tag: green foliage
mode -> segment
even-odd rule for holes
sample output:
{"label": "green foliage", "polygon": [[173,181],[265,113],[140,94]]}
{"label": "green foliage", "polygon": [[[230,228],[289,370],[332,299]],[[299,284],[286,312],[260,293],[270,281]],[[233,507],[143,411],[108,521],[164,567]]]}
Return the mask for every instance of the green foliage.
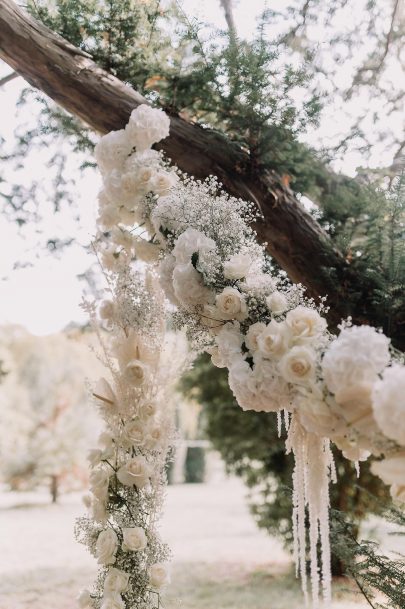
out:
{"label": "green foliage", "polygon": [[[339,248],[364,279],[365,285],[369,277],[378,288],[373,290],[370,301],[379,315],[374,319],[368,319],[368,323],[381,327],[390,336],[394,328],[400,329],[405,327],[404,295],[405,291],[405,173],[392,179],[387,186],[387,180],[380,180],[374,185],[370,184],[360,191],[352,184],[347,183],[342,186],[342,192],[346,193],[339,206],[333,197],[329,201],[326,197],[319,219],[333,237]],[[393,338],[400,339],[399,335]]]}
{"label": "green foliage", "polygon": [[[250,490],[250,503],[252,512],[259,526],[266,529],[270,533],[281,538],[289,546],[292,538],[291,525],[291,477],[293,465],[292,455],[285,455],[285,436],[278,438],[276,417],[263,412],[243,411],[237,404],[229,388],[226,370],[212,367],[208,356],[203,356],[196,361],[194,368],[183,378],[181,387],[183,392],[197,401],[202,405],[205,422],[205,432],[215,448],[219,450],[229,470],[242,478]],[[331,499],[333,507],[345,513],[351,523],[357,527],[361,521],[368,513],[379,512],[381,503],[389,497],[385,486],[375,476],[371,475],[367,464],[362,464],[360,476],[358,480],[352,463],[343,459],[336,450],[335,457],[339,484],[331,486]],[[371,492],[377,499],[371,500]]]}
{"label": "green foliage", "polygon": [[[334,554],[338,555],[344,566],[346,573],[354,580],[371,607],[378,609],[403,609],[405,605],[405,557],[400,554],[392,556],[386,556],[381,550],[377,542],[366,540],[358,540],[352,523],[348,521],[345,515],[340,512],[334,511],[332,521],[332,547]],[[394,534],[405,535],[405,513],[392,506],[384,514],[386,521],[393,523],[399,527]],[[384,603],[375,601],[376,593],[383,594]]]}
{"label": "green foliage", "polygon": [[[181,113],[189,118],[224,132],[232,140],[243,146],[249,153],[253,169],[262,166],[288,176],[298,191],[311,191],[319,163],[313,152],[299,142],[298,135],[310,124],[316,124],[320,109],[320,100],[317,95],[306,93],[310,71],[306,61],[298,69],[281,58],[277,41],[266,39],[265,30],[268,14],[263,14],[254,40],[249,42],[211,30],[209,40],[199,38],[205,25],[189,19],[176,3],[168,3],[163,10],[158,1],[140,3],[133,0],[110,2],[102,0],[57,0],[51,4],[46,0],[37,0],[28,4],[35,16],[75,45],[91,55],[98,64],[132,86],[152,101],[170,112]],[[63,118],[64,113],[47,107],[46,111],[58,125],[57,130],[69,137],[75,135],[79,149],[92,144],[87,134],[83,140],[83,126],[74,119]],[[300,104],[293,98],[298,89],[305,100]]]}

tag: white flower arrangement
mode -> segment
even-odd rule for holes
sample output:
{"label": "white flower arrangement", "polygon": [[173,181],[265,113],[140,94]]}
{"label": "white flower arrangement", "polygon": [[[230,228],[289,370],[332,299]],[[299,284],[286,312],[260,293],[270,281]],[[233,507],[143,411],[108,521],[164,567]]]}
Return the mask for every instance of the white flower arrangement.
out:
{"label": "white flower arrangement", "polygon": [[[269,412],[284,412],[288,434],[287,447],[295,456],[293,505],[294,553],[304,592],[307,596],[306,563],[306,508],[309,514],[312,597],[314,607],[318,606],[320,582],[317,548],[318,539],[322,544],[322,593],[326,602],[331,601],[328,527],[329,481],[334,474],[330,445],[331,440],[352,460],[362,460],[371,454],[385,458],[374,465],[374,472],[391,485],[392,496],[405,501],[405,436],[404,415],[405,367],[392,359],[388,338],[369,326],[353,327],[346,322],[337,338],[328,332],[323,301],[318,305],[306,298],[301,287],[287,284],[283,276],[273,276],[263,247],[257,244],[252,225],[257,215],[254,205],[226,196],[215,178],[200,182],[176,172],[150,146],[168,135],[169,121],[162,111],[141,106],[133,111],[126,129],[103,137],[96,149],[96,157],[103,177],[104,189],[99,197],[101,227],[110,226],[110,238],[100,258],[107,269],[120,269],[135,256],[155,268],[166,296],[178,309],[173,318],[177,327],[186,327],[192,348],[209,350],[214,365],[229,368],[229,384],[241,408]],[[152,479],[151,460],[137,454],[117,468],[113,476],[125,487],[143,492]],[[123,338],[122,375],[139,391],[151,382],[150,364],[133,354],[129,358]],[[150,447],[161,441],[159,435],[145,427],[127,422],[122,432],[123,446]],[[104,384],[97,389],[97,396],[106,408],[119,408],[119,390]],[[149,567],[148,582],[157,590],[168,582],[166,567],[158,563]],[[101,306],[100,315],[112,324],[119,313],[118,302]],[[98,473],[93,484],[98,502],[104,497],[106,484],[104,474]],[[122,233],[131,235],[140,223],[147,237],[141,247]],[[107,559],[112,560],[115,555],[111,536]]]}
{"label": "white flower arrangement", "polygon": [[[156,609],[161,606],[161,589],[170,582],[166,565],[170,555],[169,549],[161,540],[156,527],[163,500],[166,459],[173,435],[172,414],[168,407],[167,390],[176,379],[183,362],[165,336],[163,296],[156,276],[150,273],[133,275],[129,257],[119,255],[113,258],[111,270],[103,269],[108,281],[110,296],[98,308],[93,304],[85,304],[100,340],[103,355],[102,360],[108,369],[110,378],[101,378],[94,387],[93,396],[107,427],[98,439],[98,447],[89,451],[88,458],[90,466],[90,495],[83,500],[89,511],[88,516],[77,520],[76,537],[88,546],[100,566],[100,571],[92,591],[83,590],[78,597],[78,605],[83,609]],[[120,231],[112,231],[111,235],[120,236]]]}

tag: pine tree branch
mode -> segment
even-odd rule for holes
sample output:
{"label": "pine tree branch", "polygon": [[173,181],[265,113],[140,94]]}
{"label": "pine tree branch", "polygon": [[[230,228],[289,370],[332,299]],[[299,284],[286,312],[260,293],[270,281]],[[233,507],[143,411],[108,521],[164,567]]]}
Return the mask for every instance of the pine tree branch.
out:
{"label": "pine tree branch", "polygon": [[[289,188],[275,172],[253,167],[248,154],[220,133],[189,123],[177,116],[171,116],[171,135],[160,146],[171,160],[182,170],[198,178],[216,175],[231,195],[255,202],[264,216],[255,226],[260,241],[266,243],[269,252],[294,281],[302,283],[308,290],[308,294],[316,298],[327,294],[330,307],[329,320],[333,324],[350,314],[355,323],[365,323],[370,317],[375,322],[382,313],[372,300],[376,286],[372,279],[360,276],[337,249],[330,238],[303,207]],[[69,112],[80,118],[92,128],[101,133],[122,128],[126,123],[132,110],[146,101],[140,94],[97,66],[86,53],[75,47],[24,12],[11,0],[0,0],[0,57],[33,86],[41,90]],[[400,339],[398,328],[393,328],[397,335],[397,347],[405,348],[405,333],[403,328]],[[336,176],[335,184],[347,178]]]}

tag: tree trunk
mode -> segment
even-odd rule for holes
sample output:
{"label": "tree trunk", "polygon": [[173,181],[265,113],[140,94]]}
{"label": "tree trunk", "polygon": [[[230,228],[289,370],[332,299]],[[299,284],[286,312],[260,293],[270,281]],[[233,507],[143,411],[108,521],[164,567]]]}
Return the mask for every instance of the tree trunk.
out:
{"label": "tree trunk", "polygon": [[59,494],[58,477],[57,475],[52,475],[51,478],[50,486],[50,490],[52,501],[53,504],[57,502]]}
{"label": "tree trunk", "polygon": [[[246,152],[219,133],[187,122],[177,116],[172,116],[170,135],[160,146],[168,156],[182,170],[198,178],[216,175],[231,195],[255,202],[264,216],[255,226],[259,241],[266,243],[268,251],[294,282],[302,283],[307,289],[310,297],[318,298],[327,295],[330,308],[329,319],[333,326],[350,314],[356,323],[365,323],[369,317],[377,324],[381,318],[381,310],[373,303],[373,293],[377,286],[370,277],[366,280],[353,269],[320,226],[305,210],[292,192],[273,171],[253,169]],[[76,48],[22,11],[12,0],[0,0],[0,57],[33,86],[40,89],[68,111],[78,116],[92,128],[101,133],[122,128],[126,123],[132,110],[146,101],[140,94],[97,66],[87,54]],[[397,346],[405,347],[405,334],[399,327],[393,328]]]}

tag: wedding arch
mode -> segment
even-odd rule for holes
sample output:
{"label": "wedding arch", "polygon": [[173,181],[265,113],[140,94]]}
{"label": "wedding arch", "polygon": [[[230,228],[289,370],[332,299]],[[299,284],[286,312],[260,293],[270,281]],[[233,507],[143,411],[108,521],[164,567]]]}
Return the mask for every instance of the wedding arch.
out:
{"label": "wedding arch", "polygon": [[[108,340],[99,332],[109,379],[101,379],[93,391],[107,425],[98,448],[91,452],[91,493],[87,502],[90,515],[78,521],[77,537],[89,546],[102,568],[92,591],[83,591],[79,600],[81,608],[120,609],[133,606],[146,609],[160,606],[160,590],[169,580],[166,564],[170,553],[155,530],[164,489],[164,465],[173,434],[167,404],[167,391],[182,370],[165,335],[165,319],[169,314],[173,326],[186,330],[192,350],[209,350],[214,364],[228,369],[230,386],[241,408],[277,413],[279,426],[286,425],[288,450],[295,455],[293,507],[294,556],[304,595],[309,596],[306,572],[306,511],[308,515],[312,605],[318,607],[320,595],[328,602],[331,596],[328,515],[328,484],[335,476],[329,442],[333,442],[348,459],[358,462],[372,455],[380,458],[373,470],[390,486],[394,499],[405,501],[405,428],[403,423],[405,372],[402,355],[391,348],[388,337],[368,325],[351,325],[362,320],[363,310],[347,320],[342,286],[356,285],[357,276],[320,228],[275,174],[251,175],[245,155],[215,134],[149,107],[139,95],[97,67],[88,56],[25,15],[11,0],[3,0],[0,9],[0,56],[27,79],[105,135],[95,149],[104,187],[99,197],[99,228],[95,249],[106,276],[110,296],[97,307],[94,302],[85,304],[96,329],[109,329]],[[328,292],[328,309],[323,299],[323,269],[333,267],[339,280]],[[282,265],[296,285],[274,272],[267,251]],[[329,332],[326,320],[342,319],[338,337]],[[145,268],[134,274],[132,259],[144,260]],[[318,563],[318,544],[321,548],[321,569]],[[165,298],[176,308],[167,310]],[[151,148],[156,144],[166,155]]]}
{"label": "wedding arch", "polygon": [[[209,351],[214,365],[229,369],[229,384],[241,409],[277,413],[279,429],[283,422],[287,431],[286,450],[294,454],[293,511],[294,558],[306,603],[308,599],[306,560],[310,556],[310,589],[312,608],[331,601],[329,526],[329,482],[337,479],[330,445],[332,441],[346,457],[357,464],[372,455],[384,458],[373,464],[373,472],[390,485],[393,498],[405,502],[405,424],[402,416],[405,384],[405,365],[384,334],[367,325],[354,326],[350,319],[342,321],[338,337],[328,331],[324,305],[307,297],[301,285],[288,282],[284,274],[275,272],[252,227],[259,214],[255,205],[226,195],[215,177],[199,182],[175,168],[152,146],[169,135],[170,121],[165,112],[142,105],[132,112],[126,128],[106,134],[95,147],[95,156],[104,182],[99,197],[98,233],[94,245],[107,280],[110,297],[101,303],[97,316],[95,304],[86,305],[96,328],[104,324],[112,334],[108,345],[101,339],[113,384],[102,378],[93,392],[108,426],[97,449],[91,452],[91,496],[88,501],[89,517],[78,521],[78,534],[102,566],[93,593],[86,590],[80,595],[81,608],[160,607],[160,589],[168,583],[167,550],[158,537],[155,526],[162,495],[165,459],[172,434],[166,391],[178,373],[172,347],[170,358],[165,358],[164,319],[170,315],[172,327],[186,330],[192,352]],[[130,270],[134,259],[146,263],[145,277]],[[175,307],[175,312],[165,311],[163,296]]]}

